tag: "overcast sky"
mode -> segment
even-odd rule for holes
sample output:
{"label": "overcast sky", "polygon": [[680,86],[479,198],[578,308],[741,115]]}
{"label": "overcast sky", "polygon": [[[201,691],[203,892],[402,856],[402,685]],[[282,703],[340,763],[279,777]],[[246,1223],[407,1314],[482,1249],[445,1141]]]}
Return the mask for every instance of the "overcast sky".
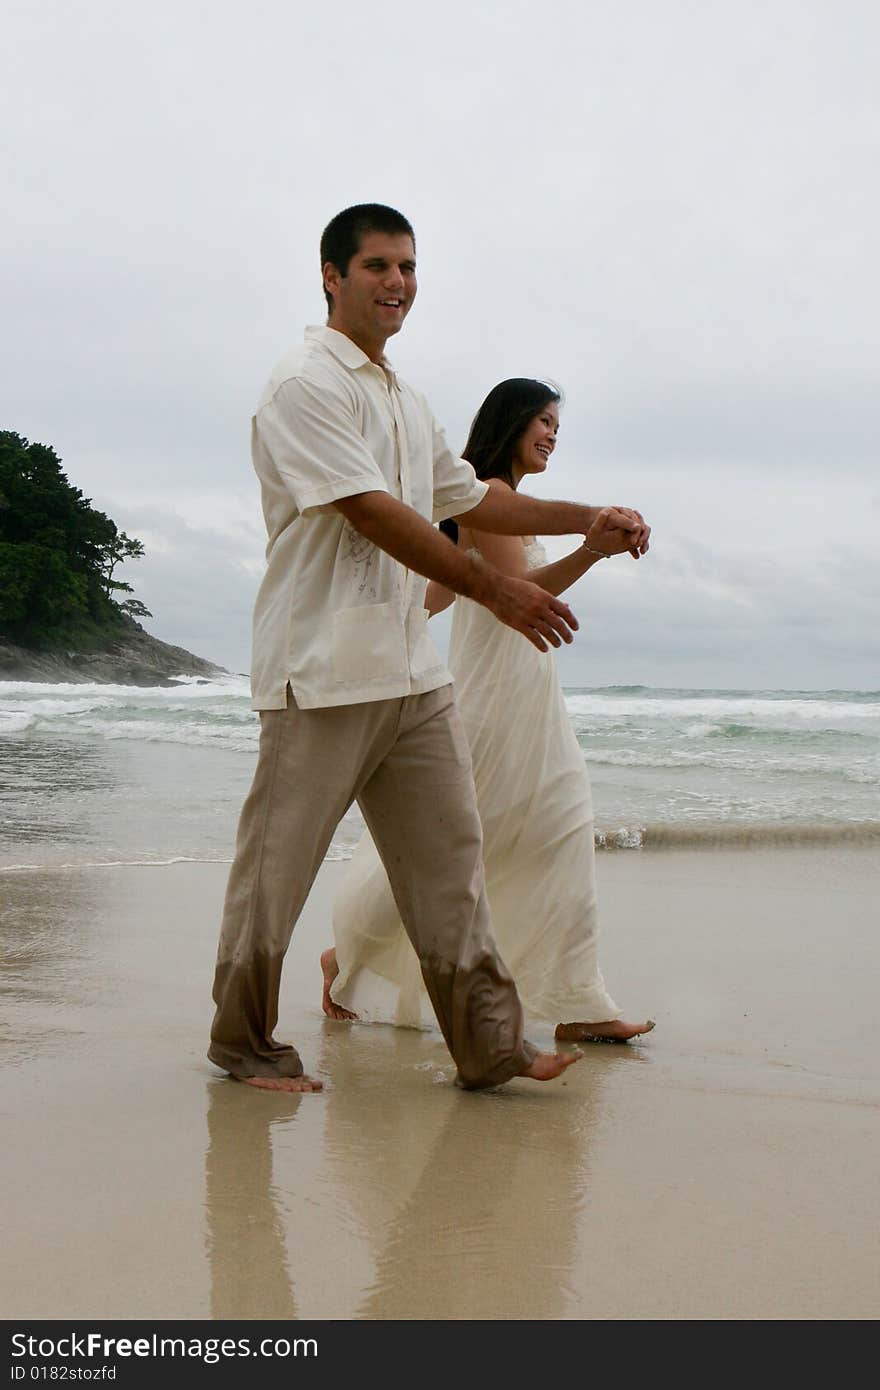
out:
{"label": "overcast sky", "polygon": [[412,3],[404,7],[284,2],[7,0],[2,49],[2,363],[0,425],[56,447],[70,479],[148,550],[124,575],[155,614],[147,629],[238,671],[249,669],[250,612],[263,565],[263,526],[249,452],[250,411],[274,360],[324,315],[317,247],[323,225],[346,204],[378,200],[401,208],[417,229],[419,298],[388,355],[427,395],[457,448],[486,390],[506,375],[550,376],[565,387],[560,443],[538,493],[639,506],[656,530],[649,557],[601,564],[570,592],[583,629],[561,660],[567,683],[879,688],[880,190],[879,7],[875,0],[572,0]]}

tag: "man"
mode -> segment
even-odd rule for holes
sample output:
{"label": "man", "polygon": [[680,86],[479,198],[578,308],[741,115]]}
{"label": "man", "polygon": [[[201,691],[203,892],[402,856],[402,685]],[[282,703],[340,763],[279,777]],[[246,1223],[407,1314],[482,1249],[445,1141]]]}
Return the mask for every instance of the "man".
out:
{"label": "man", "polygon": [[518,1075],[544,1081],[559,1074],[577,1055],[542,1054],[522,1038],[522,1012],[513,982],[494,948],[483,885],[481,836],[466,741],[457,719],[448,675],[425,629],[424,592],[426,576],[482,604],[542,650],[569,640],[577,624],[567,605],[527,581],[507,577],[450,544],[431,522],[466,515],[470,526],[506,534],[589,533],[591,545],[608,553],[644,551],[650,534],[638,513],[501,495],[477,480],[470,465],[452,455],[423,397],[398,378],[384,356],[385,341],[400,330],[416,294],[415,241],[409,221],[390,208],[368,203],[344,210],[326,227],[321,243],[322,274],[329,310],[327,327],[307,330],[305,343],[277,364],[252,419],[252,450],[268,532],[267,571],[255,604],[252,704],[261,714],[260,752],[253,785],[243,808],[224,910],[214,987],[215,1015],[208,1057],[235,1077],[259,1088],[316,1091],[294,1047],[274,1041],[281,971],[290,935],[340,819],[356,798],[381,855],[461,1084],[471,1088],[497,1084]]}

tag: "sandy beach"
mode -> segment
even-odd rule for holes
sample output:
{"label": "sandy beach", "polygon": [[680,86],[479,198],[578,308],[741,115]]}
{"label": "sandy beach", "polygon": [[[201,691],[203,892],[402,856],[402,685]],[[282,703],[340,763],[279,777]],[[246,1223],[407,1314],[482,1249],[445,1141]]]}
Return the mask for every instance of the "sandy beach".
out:
{"label": "sandy beach", "polygon": [[[462,1094],[440,1035],[328,1023],[320,1012],[318,954],[329,938],[329,903],[343,865],[325,864],[287,957],[279,1036],[292,1038],[327,1088],[320,1097],[259,1094],[224,1077],[205,1059],[211,974],[226,866],[213,864],[20,872],[0,875],[5,963],[2,1096],[5,1142],[3,1311],[6,1318],[867,1319],[880,1309],[876,1168],[880,1127],[880,1067],[875,1020],[880,943],[875,920],[880,875],[875,851],[847,849],[626,852],[599,855],[604,975],[629,1017],[655,1016],[656,1032],[629,1048],[594,1045],[561,1082],[540,1086],[520,1080],[492,1093]],[[549,1027],[530,1027],[532,1039],[552,1046]]]}

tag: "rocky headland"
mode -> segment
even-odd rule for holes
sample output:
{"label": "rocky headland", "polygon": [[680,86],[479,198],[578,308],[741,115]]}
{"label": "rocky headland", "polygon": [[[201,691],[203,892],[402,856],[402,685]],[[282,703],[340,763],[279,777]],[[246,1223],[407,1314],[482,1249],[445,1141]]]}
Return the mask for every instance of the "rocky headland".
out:
{"label": "rocky headland", "polygon": [[17,646],[0,636],[0,681],[27,681],[46,683],[96,683],[141,686],[171,687],[177,683],[174,678],[182,675],[211,678],[228,673],[225,669],[182,648],[165,643],[150,635],[134,619],[127,619],[100,649],[87,651],[63,650],[35,650]]}

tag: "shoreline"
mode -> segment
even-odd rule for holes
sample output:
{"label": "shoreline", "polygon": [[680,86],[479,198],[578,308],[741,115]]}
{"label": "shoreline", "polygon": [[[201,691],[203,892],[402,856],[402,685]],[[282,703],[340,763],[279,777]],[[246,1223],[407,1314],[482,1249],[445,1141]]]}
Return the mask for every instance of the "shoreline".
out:
{"label": "shoreline", "polygon": [[[626,1048],[594,1044],[558,1084],[515,1082],[490,1093],[462,1094],[439,1033],[329,1023],[320,1012],[319,950],[329,941],[331,902],[344,865],[324,863],[293,939],[284,970],[278,1037],[293,1037],[308,1068],[326,1080],[322,1097],[271,1096],[230,1082],[205,1058],[212,972],[227,864],[210,863],[10,875],[3,878],[6,1014],[0,1104],[10,1123],[3,1220],[8,1254],[4,1306],[14,1318],[212,1318],[865,1319],[876,1316],[880,1269],[869,1216],[875,1201],[874,1153],[880,1133],[880,1069],[874,1041],[874,990],[880,943],[871,923],[879,879],[875,856],[862,847],[829,851],[686,851],[598,856],[603,973],[627,1015],[656,1017],[655,1032]],[[595,1280],[596,1263],[641,1269],[637,1280]],[[553,1047],[550,1024],[529,1023],[532,1041]]]}
{"label": "shoreline", "polygon": [[[793,822],[789,824],[729,821],[725,823],[660,824],[595,832],[595,849],[598,861],[610,856],[620,856],[627,860],[636,855],[666,855],[671,853],[732,854],[745,852],[769,854],[788,851],[831,850],[869,850],[880,845],[880,821],[842,822],[823,824]],[[232,854],[228,852],[209,857],[205,855],[174,855],[158,858],[122,858],[103,860],[0,864],[0,875],[31,874],[117,869],[166,868],[181,864],[231,866]],[[322,864],[345,864],[352,858],[352,847],[332,847]]]}

